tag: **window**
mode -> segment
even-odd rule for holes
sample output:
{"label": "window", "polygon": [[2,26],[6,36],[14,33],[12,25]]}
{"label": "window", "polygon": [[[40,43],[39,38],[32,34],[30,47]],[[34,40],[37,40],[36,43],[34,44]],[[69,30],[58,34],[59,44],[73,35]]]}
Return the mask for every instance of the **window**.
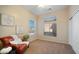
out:
{"label": "window", "polygon": [[35,29],[36,25],[35,20],[31,19],[33,20],[29,20],[29,33],[34,33],[35,31]]}
{"label": "window", "polygon": [[44,21],[44,35],[48,36],[52,36],[56,37],[56,22],[52,20],[53,21]]}

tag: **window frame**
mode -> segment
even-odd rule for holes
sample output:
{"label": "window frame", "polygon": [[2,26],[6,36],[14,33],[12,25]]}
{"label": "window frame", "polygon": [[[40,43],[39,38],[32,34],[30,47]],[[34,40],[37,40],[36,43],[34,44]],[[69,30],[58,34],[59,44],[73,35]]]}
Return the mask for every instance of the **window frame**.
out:
{"label": "window frame", "polygon": [[[44,34],[45,33],[45,22],[47,22],[47,21],[44,20],[43,22],[43,34],[44,36],[48,36],[48,37],[57,37],[57,24],[56,21],[52,20],[52,23],[55,23],[56,24],[56,36],[53,35],[51,36],[51,35],[46,35]],[[50,22],[49,19],[48,22]],[[49,30],[51,30],[49,29]],[[50,31],[49,31],[50,32]]]}

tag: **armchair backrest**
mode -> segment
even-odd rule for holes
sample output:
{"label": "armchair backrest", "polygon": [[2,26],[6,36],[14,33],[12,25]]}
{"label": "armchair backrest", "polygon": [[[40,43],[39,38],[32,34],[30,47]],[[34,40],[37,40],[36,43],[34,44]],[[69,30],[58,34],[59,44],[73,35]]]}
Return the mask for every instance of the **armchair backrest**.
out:
{"label": "armchair backrest", "polygon": [[1,37],[0,40],[2,41],[3,45],[4,47],[5,45],[5,47],[10,45],[10,41],[11,41],[15,40],[10,36],[5,36],[7,37]]}

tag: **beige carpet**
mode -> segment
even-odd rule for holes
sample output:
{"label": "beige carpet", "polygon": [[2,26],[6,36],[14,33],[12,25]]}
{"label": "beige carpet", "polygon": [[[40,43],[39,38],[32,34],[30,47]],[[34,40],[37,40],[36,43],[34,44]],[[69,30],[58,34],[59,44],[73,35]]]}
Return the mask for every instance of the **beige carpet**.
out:
{"label": "beige carpet", "polygon": [[75,54],[75,53],[70,45],[66,44],[53,42],[41,40],[37,39],[37,40],[30,42],[29,48],[27,49],[25,53],[30,54]]}

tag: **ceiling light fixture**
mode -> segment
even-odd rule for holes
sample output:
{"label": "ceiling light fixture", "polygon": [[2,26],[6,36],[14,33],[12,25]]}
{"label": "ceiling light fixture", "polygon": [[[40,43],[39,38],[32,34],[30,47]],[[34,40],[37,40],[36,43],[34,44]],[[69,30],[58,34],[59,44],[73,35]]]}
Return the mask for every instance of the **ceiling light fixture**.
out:
{"label": "ceiling light fixture", "polygon": [[40,7],[44,8],[46,5],[38,5],[38,7]]}

